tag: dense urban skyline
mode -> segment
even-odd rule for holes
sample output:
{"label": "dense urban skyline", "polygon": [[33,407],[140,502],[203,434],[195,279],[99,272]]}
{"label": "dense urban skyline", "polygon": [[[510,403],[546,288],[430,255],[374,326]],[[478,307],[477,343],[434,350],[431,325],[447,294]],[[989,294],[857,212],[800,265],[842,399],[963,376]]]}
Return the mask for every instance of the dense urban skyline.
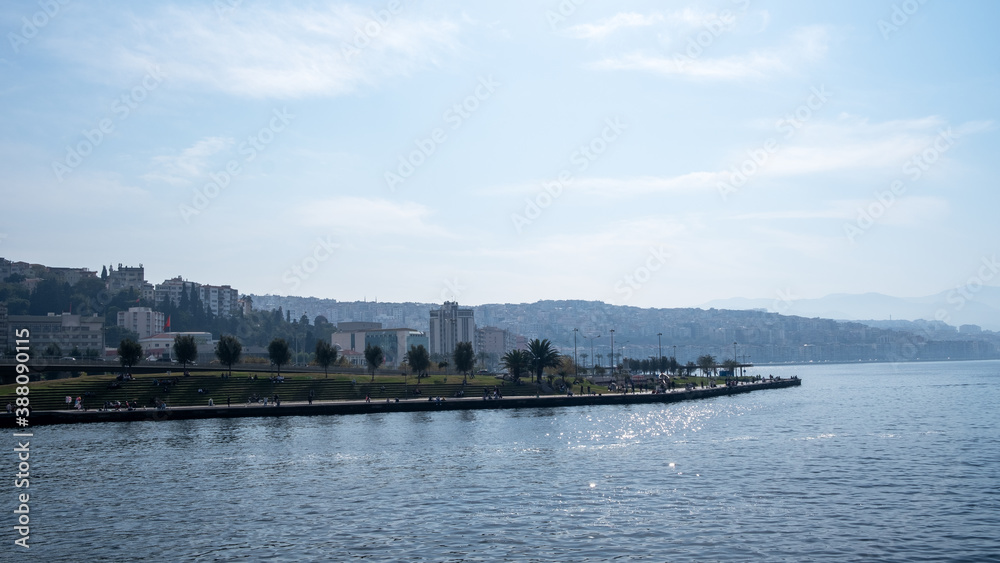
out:
{"label": "dense urban skyline", "polygon": [[455,2],[313,3],[307,7],[250,2],[176,2],[147,5],[10,2],[0,9],[7,40],[3,97],[3,195],[9,212],[0,228],[0,255],[43,263],[95,267],[111,256],[127,265],[146,264],[151,281],[182,275],[211,284],[232,283],[243,292],[394,301],[485,303],[569,298],[648,307],[686,307],[732,297],[770,299],[875,292],[907,298],[996,284],[996,118],[998,83],[993,26],[1000,7],[988,2],[778,2],[581,3],[567,2],[468,5]]}

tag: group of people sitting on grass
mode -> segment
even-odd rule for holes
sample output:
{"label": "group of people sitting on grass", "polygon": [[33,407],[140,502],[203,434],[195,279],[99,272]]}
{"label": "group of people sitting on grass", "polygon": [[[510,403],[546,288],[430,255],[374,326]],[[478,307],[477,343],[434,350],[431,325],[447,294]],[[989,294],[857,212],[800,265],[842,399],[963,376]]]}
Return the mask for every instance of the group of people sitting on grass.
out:
{"label": "group of people sitting on grass", "polygon": [[179,384],[181,378],[177,377],[172,378],[155,378],[151,381],[153,386],[162,386],[166,387],[170,385],[174,385]]}
{"label": "group of people sitting on grass", "polygon": [[107,411],[111,410],[120,411],[123,407],[130,411],[137,410],[139,406],[137,401],[127,401],[123,402],[119,400],[113,401],[104,401],[103,409],[100,410]]}
{"label": "group of people sitting on grass", "polygon": [[268,397],[266,396],[262,397],[256,393],[254,393],[248,397],[247,405],[256,404],[262,404],[265,406],[272,404],[275,406],[280,406],[280,397],[276,394],[272,397]]}

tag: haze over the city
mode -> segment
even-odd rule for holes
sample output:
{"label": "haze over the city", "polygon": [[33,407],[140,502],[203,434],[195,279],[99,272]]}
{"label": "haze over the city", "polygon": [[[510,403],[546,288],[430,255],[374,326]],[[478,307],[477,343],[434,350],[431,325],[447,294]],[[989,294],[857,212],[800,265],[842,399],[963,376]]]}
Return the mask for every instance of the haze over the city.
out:
{"label": "haze over the city", "polygon": [[0,227],[0,257],[76,268],[143,264],[152,282],[179,275],[205,283],[230,284],[245,293],[313,296],[349,300],[484,303],[576,298],[647,307],[682,307],[739,297],[769,301],[874,292],[900,297],[923,297],[961,289],[974,301],[979,287],[998,285],[997,101],[1000,97],[996,3],[919,1],[771,2],[752,0],[701,2],[347,2],[277,3],[253,2],[62,3],[6,2],[0,10],[5,37],[0,137],[4,217]]}

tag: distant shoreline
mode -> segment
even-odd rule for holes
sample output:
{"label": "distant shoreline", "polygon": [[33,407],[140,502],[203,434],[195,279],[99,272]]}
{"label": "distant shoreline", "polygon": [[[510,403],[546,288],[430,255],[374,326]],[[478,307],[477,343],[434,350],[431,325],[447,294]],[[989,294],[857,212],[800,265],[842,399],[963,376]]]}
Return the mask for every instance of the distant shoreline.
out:
{"label": "distant shoreline", "polygon": [[[663,394],[642,393],[634,394],[605,393],[598,395],[552,396],[530,397],[519,396],[495,400],[484,400],[480,398],[442,398],[442,401],[409,399],[398,402],[334,401],[319,403],[284,403],[281,407],[253,405],[174,407],[165,410],[141,409],[130,411],[78,411],[68,410],[31,412],[31,427],[47,425],[110,422],[158,421],[223,418],[341,415],[462,410],[484,410],[569,407],[578,406],[671,403],[745,393],[759,390],[788,388],[802,385],[800,378],[767,380],[730,387],[723,386],[689,390],[677,390]],[[0,428],[14,428],[15,416],[5,413],[0,416]]]}

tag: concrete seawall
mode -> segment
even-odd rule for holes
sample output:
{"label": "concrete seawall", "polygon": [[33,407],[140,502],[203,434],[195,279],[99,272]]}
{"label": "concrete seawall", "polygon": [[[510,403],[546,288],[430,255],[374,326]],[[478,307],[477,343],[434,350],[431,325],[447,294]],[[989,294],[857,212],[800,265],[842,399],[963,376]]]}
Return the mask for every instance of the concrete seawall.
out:
{"label": "concrete seawall", "polygon": [[[45,411],[31,412],[30,426],[99,422],[150,421],[220,418],[335,415],[463,410],[572,407],[583,405],[622,405],[678,402],[745,393],[759,390],[787,388],[801,385],[801,379],[795,378],[760,382],[732,387],[724,386],[686,391],[680,390],[664,394],[622,394],[606,393],[598,395],[523,397],[518,396],[496,400],[484,400],[480,398],[449,398],[439,402],[427,400],[408,400],[397,402],[342,401],[310,404],[302,403],[286,403],[279,407],[249,406],[244,405],[203,407],[175,407],[164,410],[106,411]],[[1,414],[0,427],[15,428],[15,418],[9,414]]]}

